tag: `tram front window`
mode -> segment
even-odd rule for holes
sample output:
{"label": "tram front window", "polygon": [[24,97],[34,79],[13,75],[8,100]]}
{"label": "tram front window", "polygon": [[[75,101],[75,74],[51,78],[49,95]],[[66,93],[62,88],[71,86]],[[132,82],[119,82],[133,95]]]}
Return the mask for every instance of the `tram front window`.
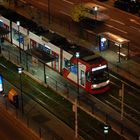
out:
{"label": "tram front window", "polygon": [[93,71],[92,72],[91,78],[93,83],[97,83],[95,84],[107,81],[109,78],[108,70],[109,69],[105,68],[104,69]]}

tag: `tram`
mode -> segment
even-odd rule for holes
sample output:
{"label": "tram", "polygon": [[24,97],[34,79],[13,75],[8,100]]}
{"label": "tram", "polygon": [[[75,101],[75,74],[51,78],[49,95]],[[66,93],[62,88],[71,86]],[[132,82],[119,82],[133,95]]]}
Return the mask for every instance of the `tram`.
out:
{"label": "tram", "polygon": [[108,62],[103,58],[95,53],[91,51],[90,51],[84,47],[76,45],[77,44],[72,43],[65,38],[57,34],[52,31],[48,30],[42,35],[39,33],[33,31],[33,29],[23,27],[15,22],[9,20],[2,16],[0,16],[0,26],[1,26],[9,30],[10,32],[9,34],[5,36],[5,40],[6,39],[24,51],[33,50],[33,49],[37,50],[41,50],[47,54],[45,55],[49,55],[54,57],[53,61],[47,62],[46,61],[46,65],[59,73],[64,77],[74,83],[78,85],[85,90],[91,94],[97,94],[106,92],[109,88],[109,83]]}

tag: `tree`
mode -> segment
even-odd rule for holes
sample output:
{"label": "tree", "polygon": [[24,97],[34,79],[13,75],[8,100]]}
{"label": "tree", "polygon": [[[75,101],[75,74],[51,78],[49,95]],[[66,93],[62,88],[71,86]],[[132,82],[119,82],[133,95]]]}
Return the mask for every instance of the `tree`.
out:
{"label": "tree", "polygon": [[78,22],[84,17],[88,14],[88,12],[86,8],[85,8],[83,4],[79,4],[81,5],[77,5],[73,8],[71,16],[73,20],[73,21]]}

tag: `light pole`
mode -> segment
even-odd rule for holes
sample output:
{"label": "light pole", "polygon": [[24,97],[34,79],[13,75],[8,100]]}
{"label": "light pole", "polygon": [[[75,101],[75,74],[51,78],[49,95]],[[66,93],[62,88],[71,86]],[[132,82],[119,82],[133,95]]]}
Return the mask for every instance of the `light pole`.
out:
{"label": "light pole", "polygon": [[20,38],[20,21],[17,21],[18,30],[18,34],[19,44],[19,48],[20,60],[20,64],[21,62],[21,51]]}
{"label": "light pole", "polygon": [[105,140],[107,140],[107,136],[109,132],[109,126],[107,125],[105,125],[104,128]]}
{"label": "light pole", "polygon": [[24,112],[23,100],[22,87],[22,76],[23,68],[22,67],[18,67],[18,72],[20,76],[20,85],[21,99],[21,105],[22,114],[23,116]]}
{"label": "light pole", "polygon": [[79,69],[78,60],[80,56],[80,53],[78,52],[76,52],[77,65],[77,96],[79,99]]}
{"label": "light pole", "polygon": [[97,20],[97,16],[98,8],[96,5],[94,8],[95,17]]}
{"label": "light pole", "polygon": [[75,108],[74,106],[75,118],[75,137],[77,140],[78,136],[78,115],[77,110],[78,112],[77,107],[77,98],[79,98],[79,70],[78,66],[79,68],[78,62],[79,56],[80,58],[80,53],[78,52],[76,52],[77,66],[77,97],[75,99],[75,106],[74,104]]}

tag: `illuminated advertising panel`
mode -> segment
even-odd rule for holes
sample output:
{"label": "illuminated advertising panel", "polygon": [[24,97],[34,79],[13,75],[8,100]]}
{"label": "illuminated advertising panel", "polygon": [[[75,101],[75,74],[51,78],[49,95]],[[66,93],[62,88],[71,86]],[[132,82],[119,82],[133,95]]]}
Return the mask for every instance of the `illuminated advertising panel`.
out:
{"label": "illuminated advertising panel", "polygon": [[0,76],[0,92],[4,91],[3,90],[3,78],[1,74]]}

